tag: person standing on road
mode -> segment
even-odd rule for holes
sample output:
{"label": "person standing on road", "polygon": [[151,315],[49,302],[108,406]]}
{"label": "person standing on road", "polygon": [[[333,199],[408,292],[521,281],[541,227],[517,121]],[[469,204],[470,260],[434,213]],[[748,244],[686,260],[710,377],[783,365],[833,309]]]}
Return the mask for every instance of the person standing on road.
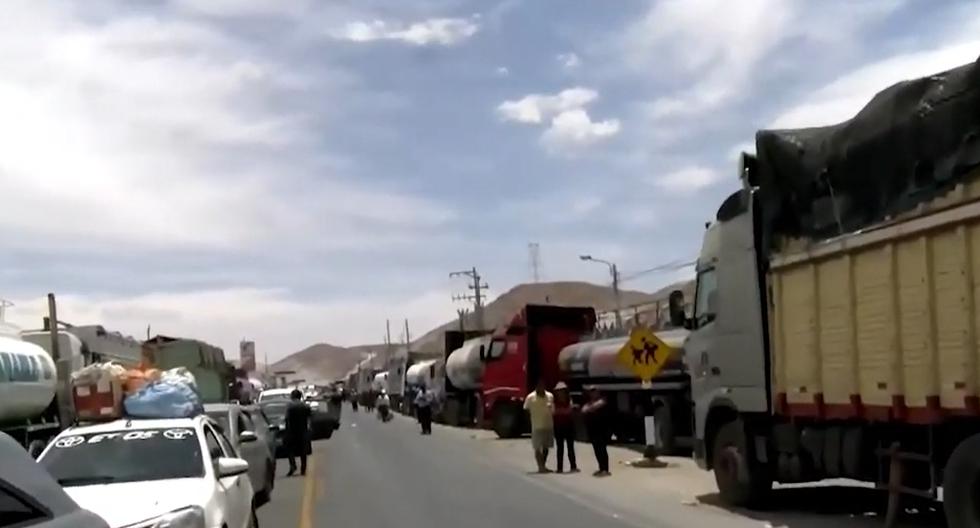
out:
{"label": "person standing on road", "polygon": [[596,387],[591,387],[588,392],[588,402],[582,409],[588,434],[598,465],[598,470],[592,474],[598,477],[610,476],[609,459],[607,446],[611,435],[611,427],[607,404],[605,399]]}
{"label": "person standing on road", "polygon": [[541,379],[537,383],[535,391],[528,395],[525,399],[523,407],[530,414],[532,447],[534,451],[539,473],[550,473],[546,466],[548,452],[554,442],[554,431],[553,414],[554,404],[553,395],[546,390],[545,380]]}
{"label": "person standing on road", "polygon": [[417,418],[421,426],[421,434],[426,435],[431,435],[432,430],[431,426],[432,422],[432,408],[433,400],[431,392],[427,390],[425,385],[420,385],[414,400],[415,409]]}
{"label": "person standing on road", "polygon": [[310,436],[310,426],[311,412],[309,406],[302,401],[302,393],[298,390],[293,390],[290,394],[290,401],[286,409],[284,441],[288,455],[289,470],[287,476],[292,476],[296,471],[295,457],[300,457],[300,474],[305,476],[307,467],[307,455],[311,451]]}
{"label": "person standing on road", "polygon": [[563,382],[558,382],[555,387],[554,394],[554,410],[553,414],[554,428],[554,433],[557,444],[556,450],[557,460],[557,473],[563,473],[564,449],[567,444],[570,472],[577,473],[578,471],[574,446],[575,432],[574,418],[578,411],[578,406],[571,402],[570,396],[567,385]]}
{"label": "person standing on road", "polygon": [[378,413],[379,418],[383,421],[387,421],[389,417],[390,407],[390,398],[387,394],[386,391],[382,390],[376,402]]}

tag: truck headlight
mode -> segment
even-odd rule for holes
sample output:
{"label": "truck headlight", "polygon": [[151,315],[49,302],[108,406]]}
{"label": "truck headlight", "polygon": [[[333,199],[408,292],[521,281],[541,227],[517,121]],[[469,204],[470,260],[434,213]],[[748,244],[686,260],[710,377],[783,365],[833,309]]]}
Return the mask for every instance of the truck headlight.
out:
{"label": "truck headlight", "polygon": [[174,511],[163,515],[149,525],[153,528],[205,528],[205,514],[203,509],[199,506],[192,506],[183,509]]}

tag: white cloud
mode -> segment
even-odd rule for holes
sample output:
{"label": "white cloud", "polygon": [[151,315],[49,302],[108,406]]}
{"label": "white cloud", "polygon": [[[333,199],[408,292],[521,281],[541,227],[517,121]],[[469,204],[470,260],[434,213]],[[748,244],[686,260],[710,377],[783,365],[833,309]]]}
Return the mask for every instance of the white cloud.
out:
{"label": "white cloud", "polygon": [[802,102],[780,113],[772,122],[770,128],[791,128],[817,126],[833,124],[853,117],[876,93],[893,84],[905,80],[922,77],[975,61],[980,50],[980,40],[973,40],[932,50],[903,54],[862,66],[856,70],[842,76],[815,92],[806,96]]}
{"label": "white cloud", "polygon": [[[0,125],[0,139],[5,147],[0,166],[0,195],[8,198],[0,210],[0,239],[5,246],[54,247],[80,246],[232,249],[251,244],[301,242],[307,247],[321,247],[365,238],[373,224],[376,233],[385,234],[378,224],[418,225],[415,210],[439,210],[425,201],[339,181],[326,175],[316,175],[321,184],[309,193],[297,190],[309,171],[285,153],[308,137],[310,115],[297,116],[277,104],[298,88],[314,82],[319,96],[333,95],[335,86],[308,78],[284,64],[266,62],[247,53],[242,45],[209,24],[158,17],[120,16],[94,25],[70,11],[28,2],[7,4],[0,26]],[[377,203],[386,203],[398,218],[363,213]],[[423,223],[440,220],[425,214]],[[304,200],[313,206],[306,208],[295,207]]]}
{"label": "white cloud", "polygon": [[499,76],[504,77],[509,76],[510,72],[508,68],[504,66],[500,66],[496,68],[495,73]]}
{"label": "white cloud", "polygon": [[565,53],[556,55],[556,59],[563,68],[567,70],[572,70],[578,68],[582,62],[579,56],[573,52]]}
{"label": "white cloud", "polygon": [[825,53],[851,46],[858,30],[892,12],[903,0],[859,3],[845,2],[831,6],[814,6],[799,0],[749,0],[734,2],[723,0],[690,0],[682,2],[656,2],[643,17],[620,36],[618,49],[628,66],[638,72],[657,71],[667,92],[653,101],[650,111],[653,119],[684,119],[704,114],[753,93],[752,84],[767,58],[788,42],[810,46]]}
{"label": "white cloud", "polygon": [[682,193],[690,193],[711,185],[718,181],[719,177],[716,171],[702,166],[689,166],[662,176],[653,176],[647,178],[648,183],[667,191]]}
{"label": "white cloud", "polygon": [[284,2],[280,0],[172,0],[173,4],[181,9],[210,16],[227,17],[258,16],[277,16],[298,14],[307,8],[309,3],[307,0],[290,0]]}
{"label": "white cloud", "polygon": [[538,124],[561,113],[572,110],[580,109],[594,101],[598,98],[598,91],[581,87],[573,87],[552,95],[540,94],[530,94],[520,99],[505,101],[498,106],[497,111],[504,120],[530,124]]}
{"label": "white cloud", "polygon": [[448,46],[460,43],[468,39],[477,33],[479,29],[477,16],[470,18],[433,18],[407,25],[387,22],[382,20],[375,20],[368,22],[358,21],[348,23],[345,28],[335,35],[339,38],[355,42],[372,42],[382,40],[398,41],[417,46],[439,45]]}
{"label": "white cloud", "polygon": [[616,135],[621,130],[619,119],[612,119],[594,122],[584,109],[574,109],[561,112],[553,118],[550,126],[546,129],[541,138],[543,143],[550,148],[562,150],[577,147],[586,147]]}
{"label": "white cloud", "polygon": [[598,99],[598,92],[589,88],[573,87],[554,94],[530,94],[519,99],[505,101],[497,106],[497,113],[506,121],[535,125],[549,123],[541,137],[542,144],[549,150],[569,152],[576,147],[587,147],[618,134],[622,125],[617,118],[594,122],[584,107]]}
{"label": "white cloud", "polygon": [[[334,298],[327,301],[297,301],[284,291],[276,289],[232,288],[178,293],[151,293],[130,297],[111,297],[64,294],[58,296],[59,318],[76,324],[104,324],[108,329],[143,338],[148,324],[153,334],[195,337],[223,348],[227,357],[237,357],[238,343],[242,337],[256,340],[260,362],[266,353],[274,361],[319,341],[340,345],[352,345],[379,342],[384,330],[383,318],[398,319],[409,313],[412,326],[419,330],[427,330],[451,319],[453,313],[450,292],[433,290],[402,298]],[[12,299],[16,306],[7,312],[10,321],[24,328],[36,328],[46,313],[46,298],[39,297]]]}

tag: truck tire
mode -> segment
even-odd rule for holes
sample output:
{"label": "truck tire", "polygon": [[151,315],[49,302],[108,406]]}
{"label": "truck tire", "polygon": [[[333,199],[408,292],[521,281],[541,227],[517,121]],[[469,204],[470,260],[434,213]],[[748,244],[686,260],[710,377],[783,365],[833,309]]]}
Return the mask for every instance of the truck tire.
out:
{"label": "truck tire", "polygon": [[499,438],[515,438],[519,437],[521,433],[523,416],[522,411],[514,405],[506,404],[499,404],[494,407],[492,419],[493,429]]}
{"label": "truck tire", "polygon": [[980,435],[974,435],[961,442],[954,450],[945,465],[943,482],[944,500],[944,508],[949,528],[971,528],[980,526],[980,472]]}
{"label": "truck tire", "polygon": [[672,455],[677,453],[677,446],[675,430],[670,407],[666,403],[656,408],[653,414],[656,426],[655,431],[657,438],[657,443],[659,447],[658,454],[665,455]]}
{"label": "truck tire", "polygon": [[768,469],[757,462],[750,455],[747,448],[747,441],[742,422],[737,420],[723,424],[715,436],[713,447],[714,474],[721,498],[728,505],[739,507],[762,507],[772,487],[773,479]]}

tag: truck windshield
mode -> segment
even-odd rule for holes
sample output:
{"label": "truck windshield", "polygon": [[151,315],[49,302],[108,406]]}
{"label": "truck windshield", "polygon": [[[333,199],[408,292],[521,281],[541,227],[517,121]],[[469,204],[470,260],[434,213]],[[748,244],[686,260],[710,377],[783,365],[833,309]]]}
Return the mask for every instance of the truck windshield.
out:
{"label": "truck windshield", "polygon": [[168,429],[130,429],[113,432],[63,436],[40,458],[39,462],[64,487],[125,482],[204,477],[204,470],[199,439],[194,429],[185,427]]}
{"label": "truck windshield", "polygon": [[486,355],[486,359],[497,359],[503,356],[506,346],[506,342],[502,340],[495,340],[491,342]]}

